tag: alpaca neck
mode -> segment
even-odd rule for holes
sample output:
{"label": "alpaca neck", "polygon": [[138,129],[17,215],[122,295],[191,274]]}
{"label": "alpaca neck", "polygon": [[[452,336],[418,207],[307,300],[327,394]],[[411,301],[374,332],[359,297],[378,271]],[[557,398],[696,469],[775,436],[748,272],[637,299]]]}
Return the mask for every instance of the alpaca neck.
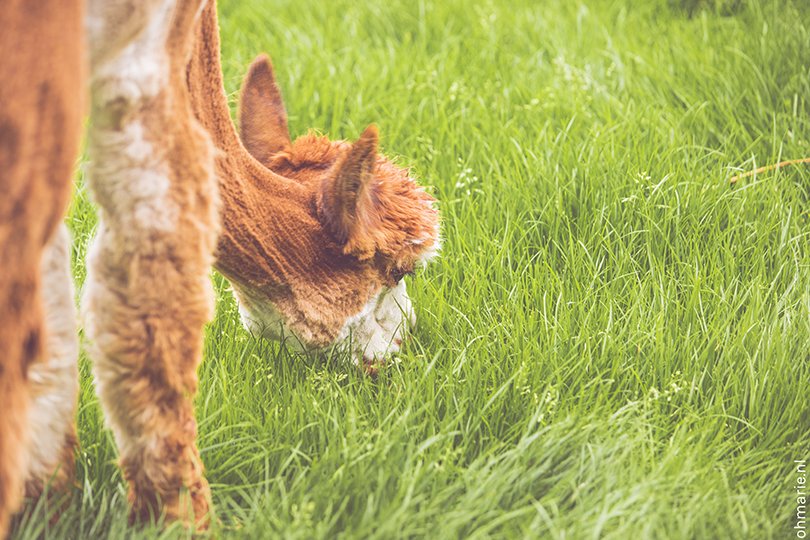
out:
{"label": "alpaca neck", "polygon": [[246,153],[242,147],[231,119],[224,88],[220,57],[220,42],[215,0],[209,0],[202,12],[198,23],[197,38],[187,70],[187,81],[195,114],[202,125],[211,135],[217,147],[229,153],[241,150]]}
{"label": "alpaca neck", "polygon": [[284,283],[297,266],[294,253],[305,246],[295,246],[291,239],[301,238],[301,231],[314,226],[311,196],[299,183],[273,173],[249,154],[240,141],[231,118],[224,89],[220,58],[219,34],[215,1],[209,0],[201,15],[194,50],[187,69],[187,81],[191,100],[197,119],[210,134],[217,148],[216,169],[220,188],[222,229],[217,249],[215,266],[230,279],[252,287],[271,287],[278,283]]}

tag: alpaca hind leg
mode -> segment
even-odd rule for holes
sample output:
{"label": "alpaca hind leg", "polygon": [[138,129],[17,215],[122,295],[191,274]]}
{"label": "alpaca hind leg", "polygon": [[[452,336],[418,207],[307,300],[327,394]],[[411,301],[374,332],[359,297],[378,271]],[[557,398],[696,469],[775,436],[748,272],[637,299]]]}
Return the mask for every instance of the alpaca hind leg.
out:
{"label": "alpaca hind leg", "polygon": [[30,398],[28,411],[29,443],[26,495],[32,497],[40,495],[47,483],[58,490],[72,481],[74,470],[74,451],[76,444],[75,418],[79,387],[78,374],[78,356],[79,352],[73,287],[70,264],[70,237],[66,227],[62,224],[57,230],[47,246],[41,264],[42,287],[45,312],[45,339],[46,353],[30,365],[28,374]]}
{"label": "alpaca hind leg", "polygon": [[16,510],[21,499],[26,466],[27,447],[28,367],[43,355],[43,321],[39,269],[44,246],[61,220],[70,191],[71,172],[78,152],[84,109],[85,76],[82,2],[77,0],[44,0],[32,3],[21,0],[8,0],[0,11],[0,113],[0,276],[0,538],[5,534],[10,514]]}
{"label": "alpaca hind leg", "polygon": [[7,282],[7,287],[0,286],[0,305],[4,306],[0,318],[0,340],[3,350],[0,360],[0,408],[3,412],[0,416],[0,538],[5,534],[10,516],[18,508],[23,491],[22,486],[24,475],[27,440],[26,417],[28,398],[28,390],[25,377],[27,364],[38,355],[41,345],[39,326],[40,310],[30,306],[36,301],[37,293],[34,283]]}

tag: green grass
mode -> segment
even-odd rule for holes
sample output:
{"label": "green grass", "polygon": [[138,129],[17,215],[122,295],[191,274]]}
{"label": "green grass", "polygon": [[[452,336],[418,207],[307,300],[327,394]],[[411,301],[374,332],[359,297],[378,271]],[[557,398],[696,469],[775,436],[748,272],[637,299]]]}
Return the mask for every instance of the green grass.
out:
{"label": "green grass", "polygon": [[[384,150],[412,168],[442,202],[444,249],[440,260],[409,282],[420,324],[404,355],[374,382],[349,366],[344,358],[302,357],[245,333],[225,281],[214,276],[218,313],[208,328],[197,406],[201,452],[214,493],[218,536],[229,538],[549,537],[554,538],[793,538],[796,515],[794,460],[810,458],[810,167],[801,166],[727,183],[733,172],[810,154],[810,6],[802,1],[517,1],[495,0],[273,1],[272,5],[230,0],[220,6],[226,86],[234,101],[241,77],[257,52],[272,54],[295,136],[313,127],[336,138],[355,138],[371,121],[380,125]],[[179,537],[179,528],[128,530],[125,494],[113,443],[94,394],[88,360],[83,358],[78,484],[59,522],[47,526],[45,504],[30,509],[17,522],[12,538]],[[68,219],[76,237],[76,277],[82,282],[84,253],[96,219],[81,187]]]}

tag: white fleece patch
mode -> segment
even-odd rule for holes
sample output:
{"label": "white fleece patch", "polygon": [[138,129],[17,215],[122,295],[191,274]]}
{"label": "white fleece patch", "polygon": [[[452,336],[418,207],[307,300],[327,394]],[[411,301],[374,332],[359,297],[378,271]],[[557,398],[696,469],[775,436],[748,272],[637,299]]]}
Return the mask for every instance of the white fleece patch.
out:
{"label": "white fleece patch", "polygon": [[[263,337],[272,340],[280,340],[285,334],[282,316],[265,296],[254,292],[248,287],[240,287],[234,281],[231,284],[238,306],[241,322],[254,335]],[[289,343],[299,343],[299,339],[292,339]]]}
{"label": "white fleece patch", "polygon": [[90,152],[93,159],[88,170],[94,198],[99,204],[102,220],[110,224],[121,236],[120,240],[126,243],[120,246],[130,252],[143,240],[145,232],[153,231],[169,233],[176,229],[180,210],[169,195],[171,183],[165,156],[148,140],[142,123],[137,120],[133,120],[117,130],[109,129],[90,130]]}
{"label": "white fleece patch", "polygon": [[[115,53],[108,53],[102,62],[92,66],[92,89],[93,117],[88,136],[90,160],[89,176],[94,198],[101,208],[101,219],[108,222],[116,234],[115,240],[127,251],[133,250],[133,244],[143,242],[145,231],[172,232],[176,227],[180,211],[168,195],[171,184],[166,148],[158,147],[148,138],[157,134],[147,132],[139,115],[169,84],[169,59],[165,46],[172,19],[175,0],[163,0],[143,22],[145,26],[135,33],[135,40],[125,44]],[[120,2],[109,9],[116,14],[126,11]],[[106,29],[94,34],[108,38],[115,33]],[[131,11],[139,13],[143,12],[131,2]],[[87,21],[88,26],[97,26],[103,23]],[[105,44],[93,44],[101,48]]]}
{"label": "white fleece patch", "polygon": [[[433,234],[424,238],[419,239],[413,242],[414,244],[419,245],[423,244],[427,241],[433,239],[434,241],[433,245],[420,256],[417,263],[424,267],[433,259],[437,257],[441,249],[443,241],[441,235],[441,229],[440,222],[437,221],[434,228]],[[431,210],[435,210],[435,201],[427,201],[426,204]]]}
{"label": "white fleece patch", "polygon": [[[140,3],[144,0],[133,0],[113,2],[99,0],[94,3],[85,21],[91,53],[91,75],[94,104],[111,104],[117,102],[117,106],[130,107],[142,99],[156,96],[168,83],[169,65],[165,44],[172,22],[172,14],[176,0],[159,0],[147,6]],[[136,20],[119,16],[130,13]],[[123,41],[120,34],[126,35]]]}
{"label": "white fleece patch", "polygon": [[338,336],[337,343],[351,338],[353,358],[355,362],[378,360],[400,351],[403,338],[409,328],[415,325],[416,320],[411,301],[407,294],[405,280],[392,288],[383,288],[377,296],[371,299],[361,312],[347,320]]}
{"label": "white fleece patch", "polygon": [[72,429],[77,404],[79,384],[77,363],[79,354],[73,284],[70,268],[70,237],[65,226],[61,224],[45,249],[41,265],[43,301],[45,314],[46,350],[44,357],[30,366],[29,377],[31,400],[28,413],[29,439],[28,456],[29,460],[27,478],[47,481],[59,464],[65,442],[65,437]]}

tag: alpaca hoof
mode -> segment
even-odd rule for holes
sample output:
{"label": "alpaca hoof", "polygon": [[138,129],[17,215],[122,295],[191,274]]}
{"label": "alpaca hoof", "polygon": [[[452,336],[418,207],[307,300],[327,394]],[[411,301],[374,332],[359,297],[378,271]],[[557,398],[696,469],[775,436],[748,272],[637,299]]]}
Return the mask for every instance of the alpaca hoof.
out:
{"label": "alpaca hoof", "polygon": [[385,362],[374,357],[364,357],[362,363],[363,371],[365,374],[373,379],[376,379],[379,373],[380,369],[384,366]]}

